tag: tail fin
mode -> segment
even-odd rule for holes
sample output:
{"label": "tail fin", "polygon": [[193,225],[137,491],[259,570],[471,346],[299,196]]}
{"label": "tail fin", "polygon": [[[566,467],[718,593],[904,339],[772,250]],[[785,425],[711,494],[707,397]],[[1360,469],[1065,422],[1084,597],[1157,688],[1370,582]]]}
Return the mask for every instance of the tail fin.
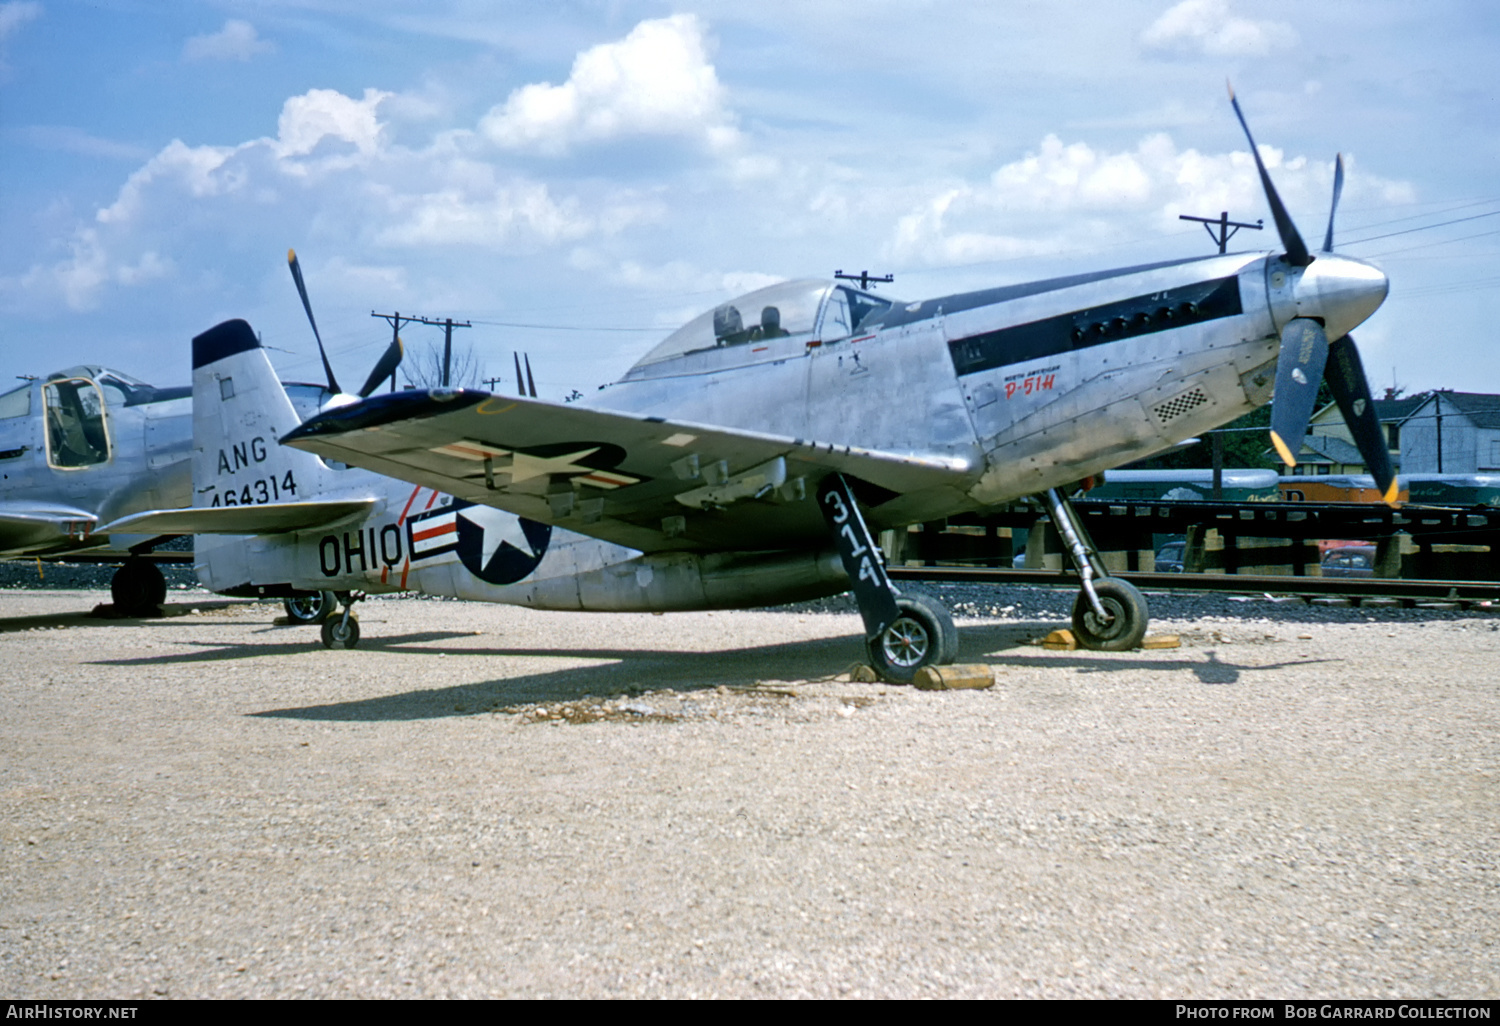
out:
{"label": "tail fin", "polygon": [[193,478],[195,506],[216,507],[306,501],[319,495],[331,482],[332,472],[315,455],[280,445],[279,439],[301,423],[261,344],[245,320],[235,319],[220,324],[193,338]]}

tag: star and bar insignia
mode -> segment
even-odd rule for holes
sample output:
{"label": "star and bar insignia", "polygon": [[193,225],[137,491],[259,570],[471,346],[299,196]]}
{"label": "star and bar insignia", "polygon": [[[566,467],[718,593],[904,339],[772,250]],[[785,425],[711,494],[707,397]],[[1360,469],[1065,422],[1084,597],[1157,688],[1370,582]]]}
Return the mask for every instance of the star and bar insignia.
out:
{"label": "star and bar insignia", "polygon": [[640,483],[648,478],[623,473],[614,469],[626,456],[624,448],[608,443],[580,442],[555,444],[531,449],[503,448],[490,443],[464,439],[432,448],[433,453],[488,464],[486,474],[498,480],[503,476],[513,485],[538,478],[560,476],[580,484],[604,490],[610,490]]}

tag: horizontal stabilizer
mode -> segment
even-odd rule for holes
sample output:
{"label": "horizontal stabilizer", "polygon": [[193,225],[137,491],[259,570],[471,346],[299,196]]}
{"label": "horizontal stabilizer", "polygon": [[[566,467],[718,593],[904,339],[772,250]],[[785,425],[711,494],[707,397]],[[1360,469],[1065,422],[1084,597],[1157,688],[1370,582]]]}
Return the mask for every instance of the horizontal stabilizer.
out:
{"label": "horizontal stabilizer", "polygon": [[161,535],[219,534],[230,535],[271,534],[304,530],[325,526],[368,512],[375,503],[374,499],[343,500],[278,503],[231,507],[200,507],[145,512],[120,519],[99,529],[99,533],[119,533]]}

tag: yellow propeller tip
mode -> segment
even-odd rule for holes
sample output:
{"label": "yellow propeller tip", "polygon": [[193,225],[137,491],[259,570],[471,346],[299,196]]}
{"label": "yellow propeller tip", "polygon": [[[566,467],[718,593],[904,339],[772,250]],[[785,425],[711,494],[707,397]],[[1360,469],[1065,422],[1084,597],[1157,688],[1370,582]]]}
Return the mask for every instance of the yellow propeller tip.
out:
{"label": "yellow propeller tip", "polygon": [[1394,478],[1391,484],[1383,496],[1383,500],[1386,504],[1394,507],[1398,505],[1397,499],[1399,492],[1399,481]]}
{"label": "yellow propeller tip", "polygon": [[1270,435],[1272,443],[1283,463],[1289,467],[1296,467],[1297,461],[1286,444],[1275,431],[1271,431]]}
{"label": "yellow propeller tip", "polygon": [[289,263],[293,263],[296,262],[296,255],[294,249],[289,248],[287,258]]}

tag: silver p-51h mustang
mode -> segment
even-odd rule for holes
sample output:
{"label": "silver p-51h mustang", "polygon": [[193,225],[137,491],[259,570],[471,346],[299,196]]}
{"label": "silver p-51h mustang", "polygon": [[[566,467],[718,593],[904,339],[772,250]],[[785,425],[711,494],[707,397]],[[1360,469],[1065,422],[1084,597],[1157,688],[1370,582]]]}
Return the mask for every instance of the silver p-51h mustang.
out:
{"label": "silver p-51h mustang", "polygon": [[[647,354],[621,380],[576,405],[447,389],[408,391],[334,404],[298,427],[247,324],[228,321],[194,340],[196,503],[210,508],[177,514],[180,530],[257,533],[253,545],[198,539],[200,575],[216,590],[316,589],[345,594],[345,608],[324,626],[325,643],[348,646],[358,635],[347,601],[362,592],[407,589],[555,609],[652,611],[762,606],[853,589],[865,621],[869,658],[888,679],[910,679],[921,665],[953,661],[959,644],[951,617],[930,595],[896,589],[884,574],[874,533],[1037,495],[1049,507],[1082,580],[1072,623],[1085,647],[1122,650],[1138,645],[1147,627],[1146,601],[1130,584],[1108,576],[1067,500],[1067,485],[1174,445],[1275,399],[1271,440],[1291,463],[1324,373],[1383,492],[1393,498],[1396,484],[1350,332],[1382,304],[1389,283],[1374,266],[1332,253],[1341,161],[1324,245],[1309,252],[1261,164],[1259,169],[1283,251],[1220,255],[1111,270],[907,303],[828,281],[793,281],[754,292],[698,316]],[[403,486],[323,462],[367,469],[409,483]]]}

